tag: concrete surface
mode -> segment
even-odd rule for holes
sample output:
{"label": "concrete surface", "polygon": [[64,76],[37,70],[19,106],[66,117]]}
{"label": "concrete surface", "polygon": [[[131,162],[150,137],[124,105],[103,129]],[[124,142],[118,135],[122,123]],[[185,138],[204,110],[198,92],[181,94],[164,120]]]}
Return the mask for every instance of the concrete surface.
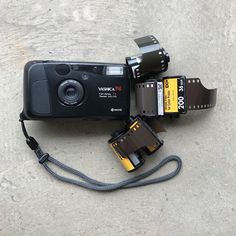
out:
{"label": "concrete surface", "polygon": [[[21,235],[178,235],[236,235],[236,135],[235,121],[236,117],[236,85],[235,81],[236,51],[235,41],[236,27],[236,2],[232,0],[205,0],[137,1],[119,0],[102,1],[44,0],[39,1],[25,0],[1,0],[0,5],[0,75],[1,79],[0,108],[0,151],[0,236]],[[199,77],[208,88],[218,87],[218,104],[211,112],[191,112],[177,120],[167,120],[163,122],[168,132],[160,135],[165,141],[163,148],[155,157],[147,159],[144,167],[139,171],[146,170],[170,154],[177,154],[182,157],[184,165],[181,174],[173,180],[162,184],[104,194],[90,191],[61,183],[50,177],[37,162],[34,155],[25,144],[18,121],[18,115],[22,108],[22,75],[24,63],[32,59],[49,59],[124,62],[124,57],[136,53],[136,47],[131,39],[148,34],[154,34],[171,56],[170,68],[166,75],[184,74],[190,77]],[[120,127],[121,122],[64,122],[27,122],[30,133],[38,138],[43,148],[60,160],[87,173],[92,176],[105,181],[115,181],[135,175],[126,173],[107,145],[110,132]],[[160,174],[169,171],[174,166],[167,166]]]}

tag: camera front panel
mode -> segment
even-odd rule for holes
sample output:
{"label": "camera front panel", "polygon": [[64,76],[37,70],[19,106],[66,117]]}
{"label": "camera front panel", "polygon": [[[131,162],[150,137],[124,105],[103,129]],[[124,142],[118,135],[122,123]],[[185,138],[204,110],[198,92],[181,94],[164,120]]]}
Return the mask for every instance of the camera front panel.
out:
{"label": "camera front panel", "polygon": [[54,118],[103,118],[125,119],[129,116],[130,102],[130,84],[129,71],[127,66],[122,64],[86,63],[78,62],[32,61],[25,66],[24,83],[24,116],[29,119]]}

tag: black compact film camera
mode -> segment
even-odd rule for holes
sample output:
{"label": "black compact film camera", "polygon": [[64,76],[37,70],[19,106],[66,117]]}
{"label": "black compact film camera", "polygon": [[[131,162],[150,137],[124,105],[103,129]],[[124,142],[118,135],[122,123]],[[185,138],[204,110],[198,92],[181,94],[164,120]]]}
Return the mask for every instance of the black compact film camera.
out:
{"label": "black compact film camera", "polygon": [[143,78],[148,74],[154,74],[166,71],[168,67],[169,58],[168,54],[160,45],[157,39],[154,36],[151,35],[140,38],[134,40],[139,48],[140,53],[134,56],[126,57],[126,64],[103,63],[81,62],[41,61],[30,61],[25,65],[24,74],[24,107],[21,115],[21,119],[67,118],[106,118],[127,120],[130,115],[130,85],[131,79],[138,80]]}
{"label": "black compact film camera", "polygon": [[49,61],[31,61],[26,64],[24,71],[24,108],[22,114],[24,119],[62,118],[84,117],[89,118],[108,118],[125,119],[129,117],[130,103],[130,73],[127,65],[122,64],[100,63],[71,62]]}

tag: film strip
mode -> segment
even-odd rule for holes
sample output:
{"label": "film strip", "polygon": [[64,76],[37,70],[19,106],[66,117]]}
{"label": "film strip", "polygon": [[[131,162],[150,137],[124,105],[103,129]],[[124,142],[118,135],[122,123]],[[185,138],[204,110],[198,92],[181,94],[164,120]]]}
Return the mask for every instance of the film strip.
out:
{"label": "film strip", "polygon": [[186,80],[186,90],[187,106],[187,110],[197,110],[206,109],[214,107],[216,103],[217,89],[206,89],[202,84],[199,78],[190,78]]}
{"label": "film strip", "polygon": [[[164,108],[163,93],[163,89],[162,92],[162,106],[163,107],[159,106],[158,101],[160,104],[158,97],[158,92],[157,94],[158,86],[158,81],[151,81],[147,82],[141,83],[136,84],[135,92],[136,94],[136,103],[137,109],[139,114],[143,116],[156,116],[160,114],[164,115]],[[159,82],[159,83],[163,84],[163,82]]]}
{"label": "film strip", "polygon": [[152,35],[149,35],[144,37],[138,38],[134,40],[136,44],[137,44],[139,48],[140,54],[126,58],[127,65],[130,66],[134,79],[139,78],[151,73],[158,73],[166,71],[168,68],[169,56],[167,52],[160,45],[157,39]]}
{"label": "film strip", "polygon": [[150,126],[138,116],[134,118],[134,119],[125,129],[112,135],[112,138],[108,142],[115,153],[116,154],[127,171],[132,171],[136,169],[142,165],[144,161],[142,157],[141,152],[148,154],[151,154],[160,148],[163,144],[163,142],[157,138],[157,136]]}
{"label": "film strip", "polygon": [[187,112],[187,110],[198,110],[207,109],[211,108],[215,106],[216,102],[217,89],[208,89],[203,86],[199,78],[188,78],[187,80],[185,76],[176,76],[172,77],[166,77],[159,81],[149,81],[142,83],[136,83],[136,101],[138,113],[143,116],[162,116],[170,114],[183,114]]}

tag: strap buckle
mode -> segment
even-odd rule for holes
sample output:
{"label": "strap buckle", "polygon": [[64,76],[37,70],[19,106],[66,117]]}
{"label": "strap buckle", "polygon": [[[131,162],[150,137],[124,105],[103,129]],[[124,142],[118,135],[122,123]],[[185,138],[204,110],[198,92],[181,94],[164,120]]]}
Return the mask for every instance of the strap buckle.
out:
{"label": "strap buckle", "polygon": [[49,159],[49,154],[47,153],[43,153],[39,158],[39,163],[42,164],[46,161],[47,161],[48,157]]}

